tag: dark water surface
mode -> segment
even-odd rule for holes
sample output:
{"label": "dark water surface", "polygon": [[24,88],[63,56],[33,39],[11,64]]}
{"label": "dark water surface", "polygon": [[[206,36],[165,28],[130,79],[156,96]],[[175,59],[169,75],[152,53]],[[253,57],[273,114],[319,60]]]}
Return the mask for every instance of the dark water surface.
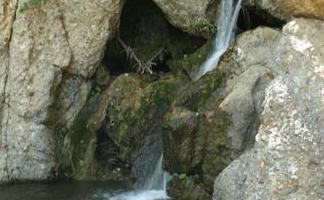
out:
{"label": "dark water surface", "polygon": [[118,182],[57,182],[59,183],[43,184],[37,183],[23,184],[0,186],[0,200],[108,200],[112,197],[125,191],[126,187],[122,183]]}

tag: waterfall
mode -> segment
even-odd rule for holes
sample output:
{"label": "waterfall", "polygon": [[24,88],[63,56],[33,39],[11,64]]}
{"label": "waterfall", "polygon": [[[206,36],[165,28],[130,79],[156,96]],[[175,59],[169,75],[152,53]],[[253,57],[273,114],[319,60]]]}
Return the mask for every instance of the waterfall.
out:
{"label": "waterfall", "polygon": [[170,176],[167,172],[163,170],[163,165],[162,167],[163,161],[163,153],[160,157],[158,162],[157,165],[156,165],[153,173],[150,177],[145,184],[144,189],[147,190],[162,190],[166,192],[166,185],[170,178]]}
{"label": "waterfall", "polygon": [[145,184],[138,191],[134,191],[121,194],[118,195],[113,197],[109,197],[109,200],[164,200],[169,199],[166,192],[166,187],[167,183],[171,178],[171,177],[167,172],[163,170],[163,155],[162,153],[158,161],[155,165],[154,170],[153,172],[145,182]]}
{"label": "waterfall", "polygon": [[241,4],[242,0],[238,0],[234,10],[234,0],[222,0],[220,10],[221,8],[221,12],[217,28],[217,34],[215,40],[214,39],[213,49],[210,55],[203,65],[200,68],[195,78],[195,80],[197,80],[205,74],[210,71],[216,68],[218,64],[220,57],[225,53],[228,48],[231,41],[235,34],[234,29],[238,18],[239,12],[241,8]]}

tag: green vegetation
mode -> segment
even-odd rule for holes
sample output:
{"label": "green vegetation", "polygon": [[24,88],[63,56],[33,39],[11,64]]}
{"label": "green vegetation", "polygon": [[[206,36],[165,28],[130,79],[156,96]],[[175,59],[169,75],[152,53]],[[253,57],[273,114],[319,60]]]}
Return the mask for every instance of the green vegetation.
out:
{"label": "green vegetation", "polygon": [[93,103],[99,99],[101,94],[100,92],[96,91],[97,92],[92,92],[89,98],[89,102],[92,104]]}
{"label": "green vegetation", "polygon": [[184,179],[188,176],[187,175],[186,173],[182,173],[179,175],[179,179]]}
{"label": "green vegetation", "polygon": [[217,26],[213,23],[213,21],[205,19],[200,19],[198,20],[194,20],[190,22],[190,28],[196,32],[202,32],[206,33],[210,35],[212,35],[216,34],[217,30]]}

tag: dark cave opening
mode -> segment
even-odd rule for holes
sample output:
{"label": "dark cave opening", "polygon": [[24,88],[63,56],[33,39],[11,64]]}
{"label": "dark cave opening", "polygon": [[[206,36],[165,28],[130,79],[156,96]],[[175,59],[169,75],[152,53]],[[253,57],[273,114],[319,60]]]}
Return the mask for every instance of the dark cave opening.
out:
{"label": "dark cave opening", "polygon": [[[152,69],[153,73],[167,72],[171,70],[168,65],[168,61],[172,59],[178,59],[183,57],[183,55],[192,53],[206,42],[205,39],[193,36],[183,32],[179,29],[172,26],[166,19],[159,7],[151,0],[128,0],[124,6],[121,17],[120,23],[119,32],[115,38],[107,42],[107,49],[102,63],[107,67],[112,75],[117,75],[130,72],[135,72],[138,65],[136,59],[141,61],[142,64],[153,62]],[[133,52],[137,59],[130,58],[129,49]],[[131,48],[126,49],[120,42],[119,37],[126,46]]]}
{"label": "dark cave opening", "polygon": [[281,29],[285,23],[285,22],[279,19],[272,16],[268,13],[266,11],[257,9],[253,7],[243,7],[240,12],[237,23],[237,33],[241,33],[250,30],[254,29],[260,26],[264,26],[274,28],[279,28]]}

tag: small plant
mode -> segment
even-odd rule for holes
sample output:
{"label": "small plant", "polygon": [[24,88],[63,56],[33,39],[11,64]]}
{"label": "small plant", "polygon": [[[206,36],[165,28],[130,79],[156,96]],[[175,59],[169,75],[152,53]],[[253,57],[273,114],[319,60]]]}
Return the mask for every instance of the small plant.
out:
{"label": "small plant", "polygon": [[195,31],[200,32],[206,32],[210,34],[215,34],[217,31],[217,27],[211,20],[203,19],[195,19],[190,22],[191,26]]}
{"label": "small plant", "polygon": [[99,93],[101,92],[96,91],[98,92],[94,92],[90,95],[89,100],[89,101],[91,104],[95,102],[99,99],[101,94]]}
{"label": "small plant", "polygon": [[182,173],[179,175],[179,179],[184,179],[188,176],[187,175],[186,173]]}

